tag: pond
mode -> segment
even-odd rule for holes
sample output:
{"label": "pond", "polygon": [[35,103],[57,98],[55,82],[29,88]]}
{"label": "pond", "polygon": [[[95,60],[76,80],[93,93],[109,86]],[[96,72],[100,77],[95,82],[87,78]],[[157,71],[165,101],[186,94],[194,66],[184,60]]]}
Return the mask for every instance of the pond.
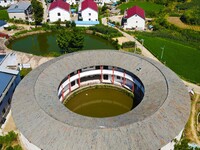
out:
{"label": "pond", "polygon": [[64,101],[64,105],[69,109],[74,112],[78,114],[91,117],[95,117],[99,118],[116,116],[131,111],[135,106],[134,99],[133,95],[132,95],[125,90],[120,88],[107,87],[98,85],[100,86],[96,87],[92,87],[83,89],[80,91],[75,92]]}
{"label": "pond", "polygon": [[[11,41],[7,47],[13,50],[29,53],[36,55],[48,56],[57,55],[61,55],[61,51],[56,42],[56,33],[45,33],[41,34],[36,34],[24,37]],[[94,35],[84,34],[84,45],[83,50],[100,49],[115,49],[115,48],[110,42],[103,39]]]}

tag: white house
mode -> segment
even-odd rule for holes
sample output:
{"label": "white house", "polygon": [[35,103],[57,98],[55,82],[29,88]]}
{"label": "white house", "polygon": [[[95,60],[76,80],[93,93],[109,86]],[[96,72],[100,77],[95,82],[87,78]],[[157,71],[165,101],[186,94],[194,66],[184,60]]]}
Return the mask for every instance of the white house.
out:
{"label": "white house", "polygon": [[16,3],[16,1],[12,0],[0,0],[0,6],[5,7],[7,7],[11,5],[12,4]]}
{"label": "white house", "polygon": [[57,20],[64,21],[69,21],[71,19],[70,16],[70,5],[62,0],[56,0],[50,4],[49,11],[49,21],[52,22],[59,21]]}
{"label": "white house", "polygon": [[15,4],[12,4],[7,10],[10,20],[11,18],[15,19],[30,20],[32,15],[30,14],[32,14],[32,10],[31,3],[30,1],[21,1]]}
{"label": "white house", "polygon": [[143,9],[137,6],[133,6],[135,7],[129,8],[126,12],[125,10],[125,14],[123,18],[122,19],[122,25],[123,25],[125,29],[131,29],[140,30],[144,30],[145,28],[145,13]]}
{"label": "white house", "polygon": [[86,21],[98,21],[98,8],[96,3],[92,0],[84,0],[80,5],[79,10],[80,8],[79,16],[79,20]]}

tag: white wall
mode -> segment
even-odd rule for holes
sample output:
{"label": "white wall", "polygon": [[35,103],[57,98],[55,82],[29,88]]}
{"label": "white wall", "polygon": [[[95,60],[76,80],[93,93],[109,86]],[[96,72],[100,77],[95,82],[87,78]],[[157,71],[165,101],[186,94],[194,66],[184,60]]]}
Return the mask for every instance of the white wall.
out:
{"label": "white wall", "polygon": [[27,140],[21,132],[19,137],[20,139],[23,143],[24,147],[28,150],[42,150],[36,146],[28,141],[28,138]]}
{"label": "white wall", "polygon": [[74,4],[76,4],[76,0],[66,0],[67,3],[71,5]]}
{"label": "white wall", "polygon": [[[71,17],[70,19],[70,13],[67,11],[63,9],[56,7],[58,8],[55,8],[49,11],[49,18],[50,22],[54,22],[59,20],[60,19],[62,21],[66,21],[64,20],[70,21]],[[58,13],[60,13],[60,16],[58,16]]]}
{"label": "white wall", "polygon": [[145,26],[145,20],[139,16],[137,15],[135,15],[127,19],[127,23],[124,24],[124,28],[128,28],[131,29],[129,28],[134,28],[138,30],[144,30]]}
{"label": "white wall", "polygon": [[[84,21],[98,21],[98,12],[97,12],[90,8],[87,8],[81,12],[83,20]],[[91,15],[89,15],[90,12]]]}
{"label": "white wall", "polygon": [[12,18],[15,19],[19,19],[26,20],[26,16],[25,13],[7,13],[9,14],[9,18],[12,19]]}
{"label": "white wall", "polygon": [[0,6],[5,7],[10,6],[10,5],[15,3],[15,1],[13,0],[7,0],[3,1],[5,0],[0,0]]}

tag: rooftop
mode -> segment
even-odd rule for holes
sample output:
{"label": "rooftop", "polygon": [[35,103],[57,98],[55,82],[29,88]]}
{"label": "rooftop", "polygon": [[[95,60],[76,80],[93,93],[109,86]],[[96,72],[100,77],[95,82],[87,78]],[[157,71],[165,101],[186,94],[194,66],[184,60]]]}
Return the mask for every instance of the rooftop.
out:
{"label": "rooftop", "polygon": [[12,78],[14,75],[3,72],[0,71],[0,98],[2,94],[10,82]]}
{"label": "rooftop", "polygon": [[24,13],[25,9],[26,11],[27,9],[31,4],[31,2],[29,1],[21,1],[15,4],[12,4],[7,10],[8,13]]}
{"label": "rooftop", "polygon": [[1,27],[7,24],[4,20],[0,20],[0,27]]}
{"label": "rooftop", "polygon": [[132,6],[134,7],[130,8],[126,11],[126,15],[123,17],[128,18],[129,18],[135,15],[137,15],[144,19],[145,19],[145,13],[143,9],[137,6]]}
{"label": "rooftop", "polygon": [[81,5],[81,11],[85,10],[86,8],[90,8],[97,12],[98,12],[98,8],[96,3],[92,0],[84,0]]}
{"label": "rooftop", "polygon": [[65,2],[62,0],[56,0],[50,4],[49,10],[51,10],[58,7],[59,8],[63,9],[69,12],[70,10],[70,5],[66,2]]}

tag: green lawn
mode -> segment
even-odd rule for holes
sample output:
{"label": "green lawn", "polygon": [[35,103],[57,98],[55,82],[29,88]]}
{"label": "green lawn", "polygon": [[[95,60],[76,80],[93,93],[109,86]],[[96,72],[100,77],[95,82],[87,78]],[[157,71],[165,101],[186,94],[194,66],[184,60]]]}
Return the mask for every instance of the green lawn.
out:
{"label": "green lawn", "polygon": [[150,16],[154,15],[164,8],[164,6],[162,5],[157,4],[149,2],[142,2],[132,1],[132,0],[127,3],[124,3],[119,6],[118,8],[121,9],[121,12],[124,12],[124,10],[131,7],[136,5],[144,9],[145,11],[146,16]]}
{"label": "green lawn", "polygon": [[9,18],[7,11],[8,10],[0,10],[0,20],[8,20]]}
{"label": "green lawn", "polygon": [[[157,37],[153,37],[141,35],[137,35],[138,39],[144,39],[144,46],[152,52],[157,58],[163,62],[165,62],[168,67],[170,68],[180,76],[185,79],[192,82],[196,83],[200,83],[200,50],[197,49],[191,46],[186,46],[179,42],[174,40],[161,38]],[[164,51],[162,61],[161,59],[162,47],[164,47]]]}

